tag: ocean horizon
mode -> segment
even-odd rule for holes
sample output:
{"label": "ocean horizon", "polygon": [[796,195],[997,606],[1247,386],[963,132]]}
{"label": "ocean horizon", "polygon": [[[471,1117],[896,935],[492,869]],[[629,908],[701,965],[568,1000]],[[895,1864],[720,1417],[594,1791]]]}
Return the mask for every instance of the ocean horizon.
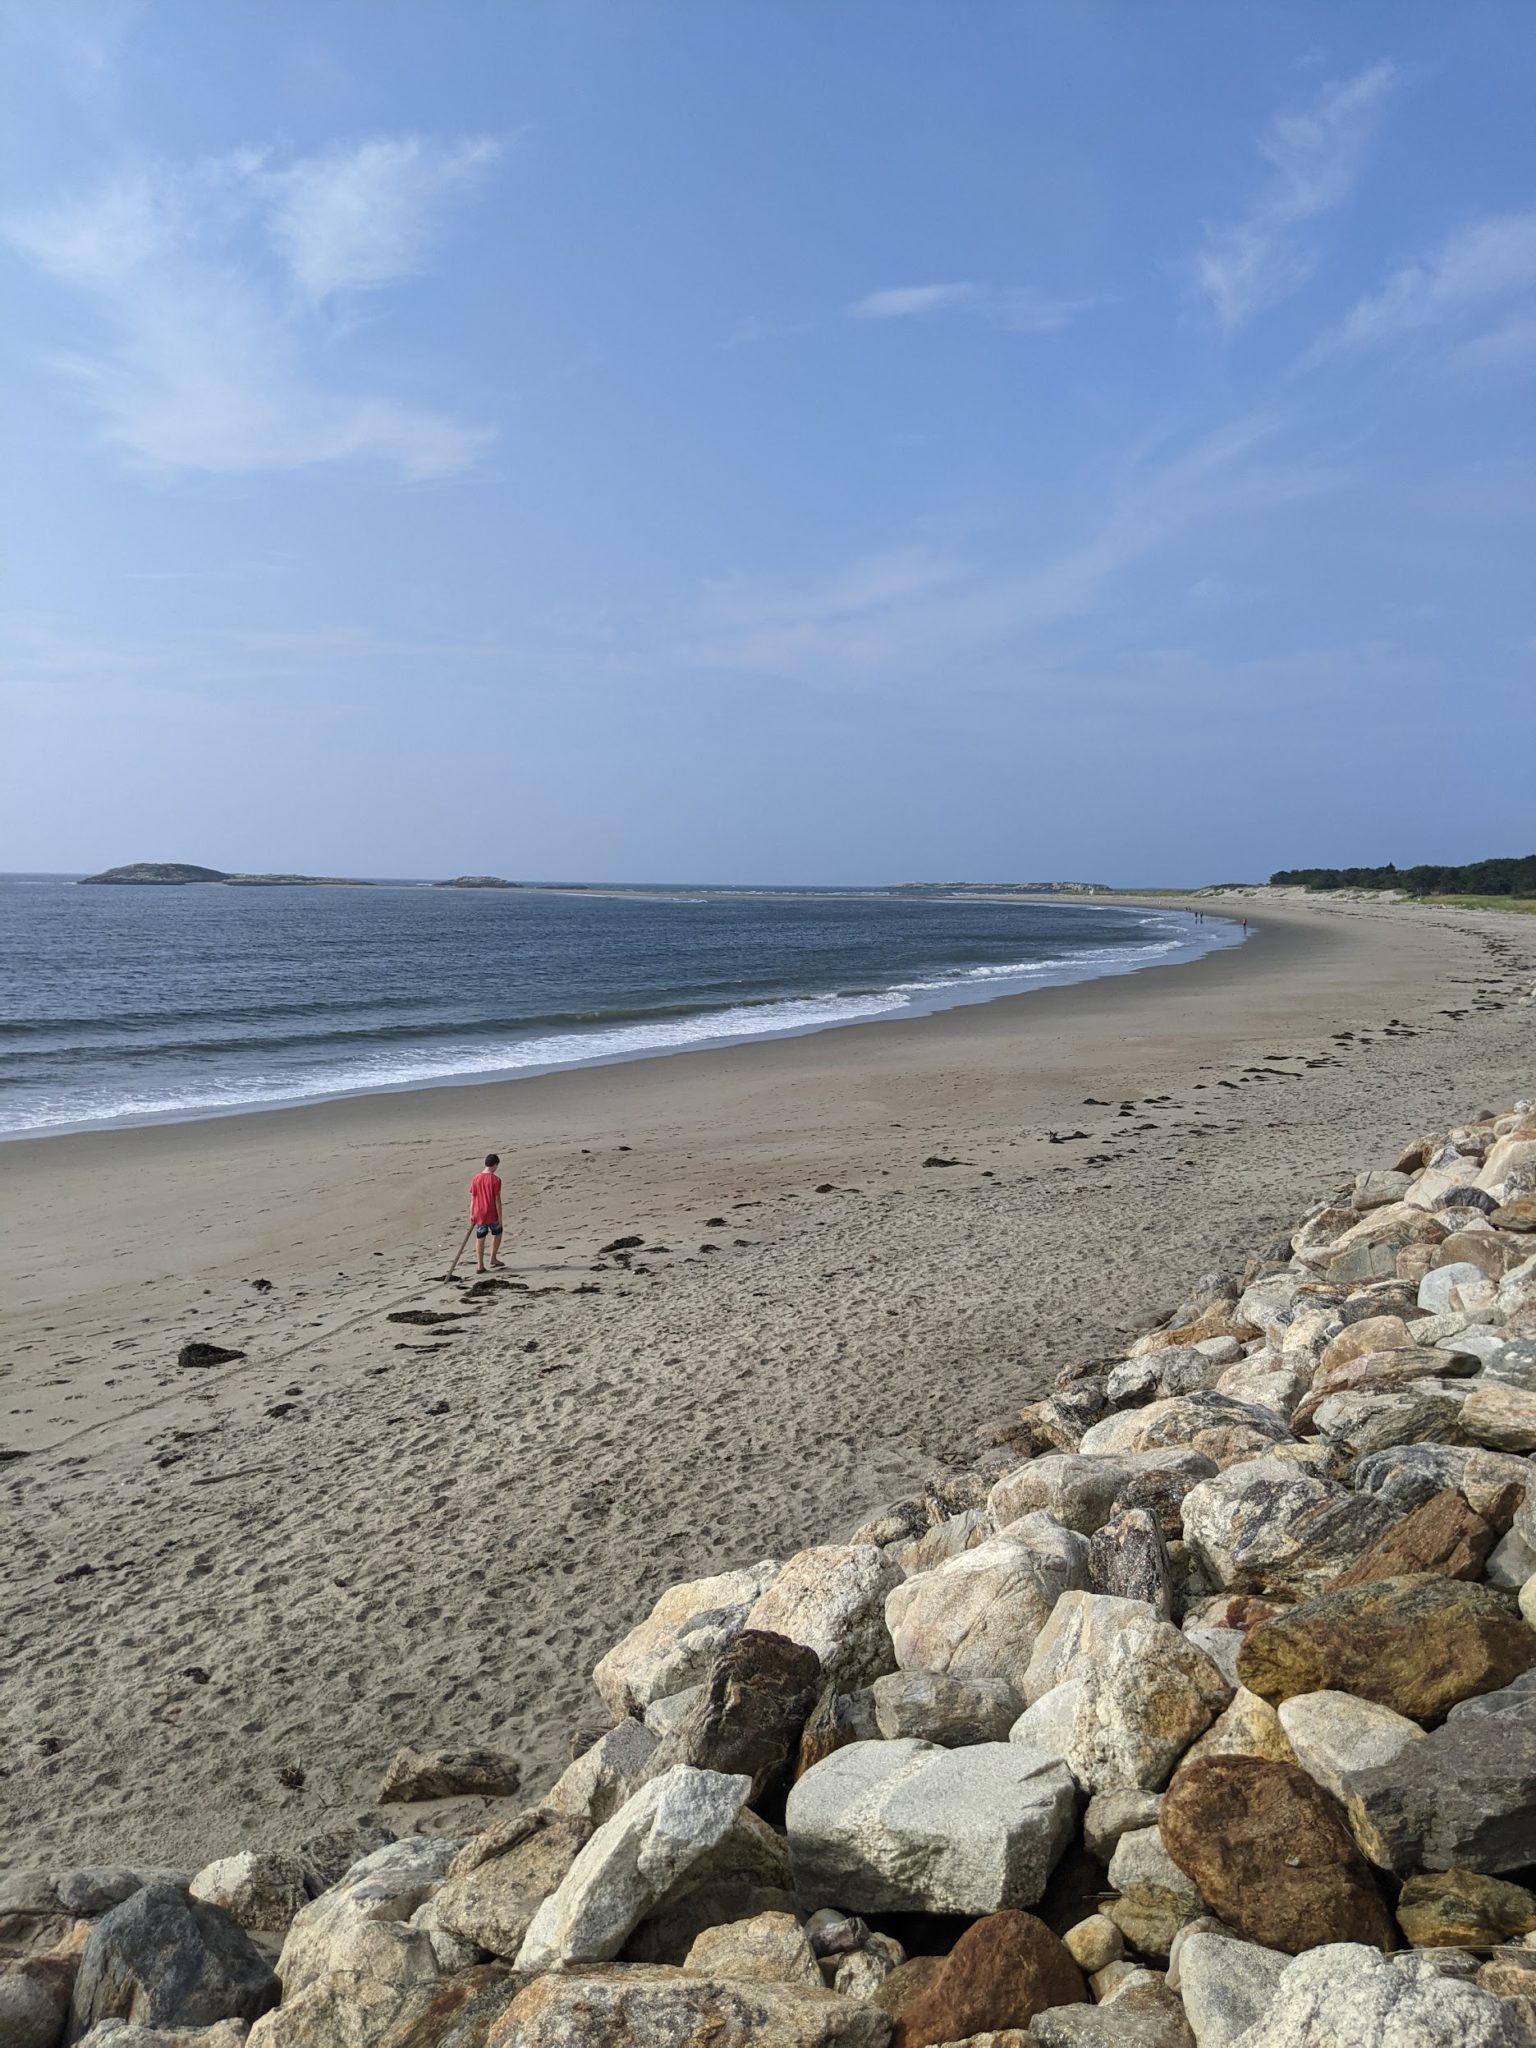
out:
{"label": "ocean horizon", "polygon": [[888,888],[565,884],[458,890],[400,878],[362,887],[79,887],[77,876],[0,876],[0,1139],[236,1114],[375,1093],[479,1083],[926,1014],[943,1008],[1195,959],[1243,939],[1237,920],[1164,908],[1108,905],[1084,894],[1050,902],[985,900],[956,885]]}

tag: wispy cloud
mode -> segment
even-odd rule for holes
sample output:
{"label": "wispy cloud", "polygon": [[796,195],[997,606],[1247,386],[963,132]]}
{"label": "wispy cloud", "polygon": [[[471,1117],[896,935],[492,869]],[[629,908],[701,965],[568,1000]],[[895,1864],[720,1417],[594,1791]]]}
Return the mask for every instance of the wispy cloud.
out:
{"label": "wispy cloud", "polygon": [[383,460],[414,479],[448,475],[472,463],[491,437],[482,427],[381,394],[344,389],[318,366],[335,358],[335,329],[322,318],[322,302],[406,278],[426,267],[434,222],[445,200],[493,161],[494,145],[477,141],[442,147],[409,137],[378,140],[283,165],[263,151],[125,171],[88,194],[3,225],[5,238],[38,268],[80,296],[97,316],[98,336],[53,361],[97,413],[107,442],[146,467],[225,473],[289,469],[342,460]]}
{"label": "wispy cloud", "polygon": [[1223,326],[1231,330],[1303,286],[1316,266],[1317,252],[1305,233],[1307,225],[1341,205],[1354,186],[1386,100],[1399,81],[1396,66],[1382,60],[1344,82],[1333,82],[1307,106],[1277,115],[1259,139],[1258,149],[1271,173],[1240,219],[1223,225],[1208,224],[1194,266],[1196,279]]}
{"label": "wispy cloud", "polygon": [[[1458,329],[1464,334],[1457,352],[1466,363],[1487,367],[1526,358],[1536,339],[1536,210],[1490,217],[1471,223],[1447,240],[1433,256],[1397,269],[1379,291],[1358,301],[1338,330],[1319,344],[1314,356],[1393,343],[1431,329]],[[1496,324],[1467,338],[1466,326],[1492,314]]]}
{"label": "wispy cloud", "polygon": [[271,197],[270,230],[301,289],[316,301],[342,291],[372,289],[421,272],[427,264],[432,235],[443,205],[496,161],[501,152],[499,142],[480,137],[440,149],[415,136],[377,138],[351,149],[338,149],[269,174],[264,184]]}
{"label": "wispy cloud", "polygon": [[1283,424],[1270,415],[1242,416],[1173,454],[1132,453],[1079,540],[1032,563],[982,563],[924,545],[870,555],[808,584],[777,587],[745,579],[708,588],[695,622],[670,658],[676,665],[882,689],[910,681],[929,688],[935,673],[968,673],[998,658],[1014,669],[1046,658],[1052,630],[1107,610],[1124,575],[1192,531],[1328,491],[1339,483],[1339,473],[1325,464],[1284,462],[1266,454]]}
{"label": "wispy cloud", "polygon": [[874,291],[845,308],[850,318],[872,320],[923,318],[945,313],[968,313],[1017,332],[1045,333],[1061,330],[1094,302],[1087,298],[1053,297],[1026,287],[996,287],[965,281],[902,286]]}

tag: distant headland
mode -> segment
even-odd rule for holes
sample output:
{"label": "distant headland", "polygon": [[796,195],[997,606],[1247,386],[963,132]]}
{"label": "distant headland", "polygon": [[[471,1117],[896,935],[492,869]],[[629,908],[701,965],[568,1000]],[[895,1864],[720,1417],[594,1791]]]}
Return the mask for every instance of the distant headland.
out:
{"label": "distant headland", "polygon": [[255,874],[231,872],[191,863],[139,862],[119,866],[79,879],[84,885],[151,886],[156,887],[216,884],[237,887],[366,887],[397,886],[448,889],[515,890],[529,886],[493,875],[464,875],[445,881],[386,884],[367,879],[285,873]]}

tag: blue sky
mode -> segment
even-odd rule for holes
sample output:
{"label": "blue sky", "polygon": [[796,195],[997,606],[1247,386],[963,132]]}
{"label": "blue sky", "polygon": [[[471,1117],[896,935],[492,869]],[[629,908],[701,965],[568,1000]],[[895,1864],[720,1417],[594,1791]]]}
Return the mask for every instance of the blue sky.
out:
{"label": "blue sky", "polygon": [[1529,5],[894,0],[438,4],[25,0],[0,10],[0,356],[6,385],[0,869],[70,869],[141,857],[333,872],[736,881],[1068,876],[1169,883],[1260,876],[1279,864],[1471,858],[1534,846],[1536,159],[1530,120],[1536,13]]}

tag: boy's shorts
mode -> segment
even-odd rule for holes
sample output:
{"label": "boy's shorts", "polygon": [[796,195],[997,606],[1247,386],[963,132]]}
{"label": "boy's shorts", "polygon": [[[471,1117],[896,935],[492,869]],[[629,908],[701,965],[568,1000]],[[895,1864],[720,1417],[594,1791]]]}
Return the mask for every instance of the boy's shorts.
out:
{"label": "boy's shorts", "polygon": [[495,1224],[476,1224],[474,1232],[477,1239],[483,1239],[488,1236],[497,1237],[503,1235],[503,1224],[497,1223]]}

